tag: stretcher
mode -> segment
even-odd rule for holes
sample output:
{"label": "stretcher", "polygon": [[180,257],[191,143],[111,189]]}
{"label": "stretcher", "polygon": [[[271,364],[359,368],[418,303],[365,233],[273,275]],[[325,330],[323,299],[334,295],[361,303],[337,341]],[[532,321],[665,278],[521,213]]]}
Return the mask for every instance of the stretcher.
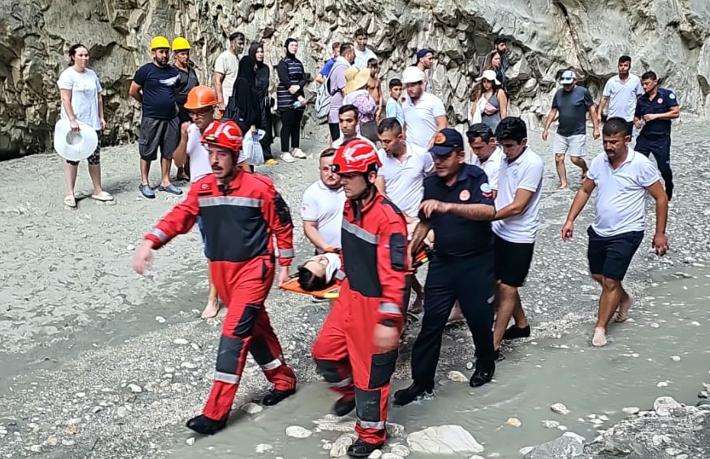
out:
{"label": "stretcher", "polygon": [[339,286],[336,284],[329,286],[322,290],[314,291],[306,291],[301,288],[298,282],[298,277],[292,277],[279,287],[282,289],[288,291],[315,297],[321,299],[334,299],[338,298],[339,290]]}
{"label": "stretcher", "polygon": [[[315,297],[321,299],[337,299],[339,295],[339,286],[336,284],[329,286],[322,290],[314,291],[307,291],[302,289],[299,284],[297,276],[295,275],[279,287],[283,290],[306,295]],[[432,255],[432,250],[425,246],[417,255],[414,259],[412,265],[412,269],[416,269],[429,261]]]}

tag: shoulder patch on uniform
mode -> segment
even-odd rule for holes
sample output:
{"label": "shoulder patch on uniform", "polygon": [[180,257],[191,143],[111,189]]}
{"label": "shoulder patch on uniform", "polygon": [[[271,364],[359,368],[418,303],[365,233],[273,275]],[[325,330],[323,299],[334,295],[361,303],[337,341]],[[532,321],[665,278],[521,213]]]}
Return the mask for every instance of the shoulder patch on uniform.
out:
{"label": "shoulder patch on uniform", "polygon": [[673,99],[672,100],[676,99],[676,97],[674,93],[672,92],[671,91],[668,95],[669,99]]}
{"label": "shoulder patch on uniform", "polygon": [[490,198],[493,196],[492,193],[492,189],[489,183],[487,181],[486,183],[482,183],[480,187],[481,195],[485,198]]}

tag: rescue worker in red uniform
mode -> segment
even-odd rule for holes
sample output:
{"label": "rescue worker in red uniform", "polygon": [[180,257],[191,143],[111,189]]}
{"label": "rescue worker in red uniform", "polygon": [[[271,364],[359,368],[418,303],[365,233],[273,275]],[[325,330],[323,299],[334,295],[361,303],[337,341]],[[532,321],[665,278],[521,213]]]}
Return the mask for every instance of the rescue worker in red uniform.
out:
{"label": "rescue worker in red uniform", "polygon": [[406,221],[399,209],[378,192],[374,184],[381,163],[373,146],[367,141],[355,139],[337,149],[332,168],[340,177],[346,197],[342,227],[342,264],[346,277],[341,286],[339,296],[326,319],[311,351],[319,372],[341,397],[334,406],[334,413],[342,417],[356,407],[357,421],[355,428],[359,438],[347,451],[350,457],[364,458],[383,445],[386,438],[385,426],[390,392],[390,378],[394,371],[397,358],[399,341],[404,322],[405,278],[409,270]]}
{"label": "rescue worker in red uniform", "polygon": [[280,344],[271,326],[264,304],[275,274],[274,259],[274,235],[279,249],[279,284],[288,279],[288,268],[294,255],[292,239],[293,228],[289,209],[269,178],[241,170],[236,164],[242,141],[241,131],[234,121],[220,122],[215,120],[204,132],[202,142],[207,146],[213,173],[199,180],[192,185],[185,200],[172,209],[145,238],[135,255],[133,263],[135,271],[142,274],[152,258],[152,251],[161,248],[174,237],[189,232],[199,215],[202,220],[207,243],[205,248],[212,278],[219,296],[228,308],[223,324],[212,389],[202,414],[188,421],[187,427],[201,434],[213,434],[225,427],[249,351],[274,387],[263,400],[263,405],[274,405],[295,392],[296,376],[284,361]]}

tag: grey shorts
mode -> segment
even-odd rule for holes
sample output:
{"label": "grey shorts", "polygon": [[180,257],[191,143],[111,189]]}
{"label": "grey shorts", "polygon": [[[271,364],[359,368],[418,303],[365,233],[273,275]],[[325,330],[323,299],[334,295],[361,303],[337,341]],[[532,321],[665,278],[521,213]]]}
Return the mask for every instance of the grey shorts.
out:
{"label": "grey shorts", "polygon": [[556,133],[553,142],[553,153],[561,155],[564,154],[577,157],[584,157],[586,154],[586,134],[566,136],[561,135]]}
{"label": "grey shorts", "polygon": [[143,117],[141,122],[139,138],[139,151],[141,158],[146,161],[153,161],[157,159],[157,154],[159,148],[162,159],[172,159],[173,154],[179,143],[180,139],[180,126],[178,117],[168,120]]}

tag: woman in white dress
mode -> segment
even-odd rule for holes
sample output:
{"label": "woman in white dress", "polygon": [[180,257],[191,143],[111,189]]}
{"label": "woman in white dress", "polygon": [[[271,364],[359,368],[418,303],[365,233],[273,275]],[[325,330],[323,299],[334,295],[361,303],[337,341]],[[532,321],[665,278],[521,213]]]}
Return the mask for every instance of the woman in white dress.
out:
{"label": "woman in white dress", "polygon": [[[79,132],[79,122],[86,124],[96,130],[99,137],[99,143],[92,155],[87,158],[89,172],[93,185],[93,192],[90,197],[99,201],[113,201],[113,196],[102,189],[100,161],[100,133],[106,126],[103,109],[102,88],[96,73],[87,67],[89,60],[89,51],[84,45],[76,44],[71,46],[68,53],[70,66],[61,73],[57,82],[61,97],[61,117],[68,119],[72,130]],[[64,200],[65,205],[72,208],[76,207],[75,187],[78,167],[78,162],[67,160],[64,169],[66,192]]]}

